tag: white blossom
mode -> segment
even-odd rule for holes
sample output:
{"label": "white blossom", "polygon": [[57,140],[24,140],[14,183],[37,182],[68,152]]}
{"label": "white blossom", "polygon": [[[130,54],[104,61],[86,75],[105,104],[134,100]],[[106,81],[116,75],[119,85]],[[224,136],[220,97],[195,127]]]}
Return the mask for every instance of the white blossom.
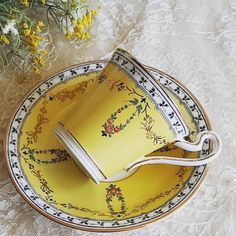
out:
{"label": "white blossom", "polygon": [[8,34],[10,32],[14,34],[14,35],[18,35],[19,33],[17,29],[15,27],[15,22],[13,19],[12,21],[8,21],[8,23],[2,28],[2,32],[5,34]]}

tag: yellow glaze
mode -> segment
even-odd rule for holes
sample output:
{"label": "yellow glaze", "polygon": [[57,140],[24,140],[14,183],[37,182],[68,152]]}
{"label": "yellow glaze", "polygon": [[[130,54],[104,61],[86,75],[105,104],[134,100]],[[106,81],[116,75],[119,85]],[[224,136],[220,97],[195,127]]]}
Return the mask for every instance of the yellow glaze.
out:
{"label": "yellow glaze", "polygon": [[[96,73],[91,73],[84,76],[78,76],[58,85],[47,92],[32,109],[24,122],[21,132],[19,143],[20,157],[22,168],[30,183],[38,194],[45,200],[57,208],[72,215],[84,218],[109,220],[130,218],[150,211],[162,205],[169,200],[181,190],[184,184],[191,175],[193,167],[184,167],[161,165],[156,165],[144,166],[140,168],[132,175],[126,179],[117,182],[96,184],[82,173],[77,168],[73,160],[64,150],[57,140],[52,131],[56,123],[60,121],[64,113],[73,106],[76,101],[83,101],[88,98],[88,92],[94,86]],[[168,93],[178,106],[191,133],[190,138],[193,139],[196,132],[196,127],[190,115],[183,104],[172,93]],[[156,154],[163,155],[186,157],[196,157],[197,153],[192,153],[181,150],[171,145],[168,145],[159,150]],[[137,136],[119,146],[120,150],[125,149],[135,151],[142,144]],[[105,116],[95,109],[90,114],[90,120],[93,117],[108,117],[112,109],[107,111]],[[94,130],[87,130],[88,139]],[[83,135],[86,136],[86,130],[83,130]],[[124,94],[124,100],[128,99]],[[70,108],[65,108],[70,104]],[[139,132],[144,132],[141,128]]]}
{"label": "yellow glaze", "polygon": [[73,135],[90,156],[97,164],[100,170],[108,177],[126,168],[129,164],[151,152],[162,147],[168,143],[172,143],[175,139],[174,135],[170,126],[161,113],[155,106],[151,99],[130,79],[128,75],[117,66],[109,62],[102,72],[94,82],[94,84],[90,89],[89,95],[83,102],[79,101],[71,110],[70,114],[65,119],[61,118],[64,125]]}

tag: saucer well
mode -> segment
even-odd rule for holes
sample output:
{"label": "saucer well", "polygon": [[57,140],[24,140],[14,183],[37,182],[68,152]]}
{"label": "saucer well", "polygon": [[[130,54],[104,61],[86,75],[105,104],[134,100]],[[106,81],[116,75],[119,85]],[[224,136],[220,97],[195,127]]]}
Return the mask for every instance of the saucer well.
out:
{"label": "saucer well", "polygon": [[[77,65],[59,72],[42,82],[30,91],[16,110],[9,124],[4,145],[5,149],[5,158],[10,176],[17,190],[31,206],[50,219],[67,226],[83,230],[100,232],[105,231],[119,231],[133,229],[154,221],[159,220],[173,212],[190,198],[199,187],[206,174],[208,166],[187,167],[164,165],[152,165],[140,167],[137,171],[127,178],[116,182],[104,182],[97,185],[80,171],[72,159],[57,140],[52,130],[60,119],[62,113],[66,112],[76,101],[85,99],[96,76],[105,65],[105,61],[94,61]],[[196,98],[182,85],[176,80],[164,73],[153,68],[146,67],[165,88],[169,96],[174,100],[181,112],[190,130],[189,140],[193,140],[197,133],[204,130],[211,129],[207,116]],[[191,157],[196,158],[209,152],[211,145],[206,140],[202,153],[192,153],[180,149],[170,144],[152,154],[182,157]]]}

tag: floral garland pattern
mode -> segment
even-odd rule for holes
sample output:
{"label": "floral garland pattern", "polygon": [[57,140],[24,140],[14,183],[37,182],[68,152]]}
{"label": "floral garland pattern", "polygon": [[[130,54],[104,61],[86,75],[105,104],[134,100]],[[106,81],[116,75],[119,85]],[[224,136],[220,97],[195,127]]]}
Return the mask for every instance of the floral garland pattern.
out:
{"label": "floral garland pattern", "polygon": [[[109,137],[111,138],[114,134],[118,133],[126,128],[135,118],[137,116],[143,113],[145,115],[141,123],[143,127],[142,127],[146,132],[146,138],[152,140],[153,140],[153,144],[166,144],[166,140],[163,136],[159,136],[152,130],[155,120],[149,115],[147,111],[150,107],[147,101],[146,97],[138,93],[135,89],[131,89],[119,80],[108,80],[106,74],[101,74],[98,78],[98,82],[107,84],[110,91],[116,89],[118,92],[123,91],[128,91],[128,95],[136,95],[138,98],[135,97],[130,100],[124,105],[118,109],[113,113],[111,115],[102,126],[103,130],[101,131],[101,135],[105,137]],[[116,125],[115,122],[118,117],[118,115],[130,107],[130,106],[134,106],[135,110],[126,120],[124,124],[121,123]]]}
{"label": "floral garland pattern", "polygon": [[[127,209],[126,209],[124,197],[123,198],[122,192],[120,188],[113,184],[110,184],[108,188],[106,188],[106,200],[107,206],[112,217],[113,216],[120,217],[124,215],[125,215]],[[121,204],[120,209],[119,211],[115,210],[114,209],[112,205],[113,198],[117,198],[118,200]]]}
{"label": "floral garland pattern", "polygon": [[78,211],[85,212],[83,213],[88,213],[94,216],[106,217],[110,217],[112,215],[108,214],[107,214],[101,211],[96,210],[92,210],[88,208],[84,207],[80,207],[73,205],[75,204],[69,203],[63,203],[53,202],[55,205],[60,206],[67,209],[72,209]]}
{"label": "floral garland pattern", "polygon": [[[111,114],[110,119],[109,117],[102,127],[105,129],[101,131],[102,135],[103,136],[108,137],[106,136],[110,137],[114,134],[119,132],[125,128],[128,124],[130,124],[135,117],[135,116],[140,114],[144,112],[146,112],[147,107],[149,107],[147,102],[145,98],[142,98],[140,102],[137,98],[132,98],[134,99],[129,100],[127,104],[126,104],[120,108],[115,112]],[[130,106],[134,106],[135,107],[135,111],[131,114],[131,116],[127,118],[126,122],[123,124],[115,125],[114,123],[117,118],[118,114],[125,110],[129,108]],[[144,108],[142,105],[144,102],[146,105]]]}
{"label": "floral garland pattern", "polygon": [[144,117],[144,122],[140,123],[142,124],[142,130],[143,128],[146,132],[146,138],[152,140],[153,140],[154,145],[155,144],[165,144],[163,145],[167,144],[166,139],[163,137],[156,134],[152,129],[155,122],[155,121],[152,117],[148,115],[149,116]]}
{"label": "floral garland pattern", "polygon": [[37,117],[37,122],[35,126],[33,131],[30,131],[26,132],[27,136],[27,142],[26,146],[30,145],[31,144],[36,143],[38,139],[38,135],[42,132],[42,125],[48,122],[49,121],[47,117],[46,119],[47,109],[46,111],[46,106],[48,103],[48,101],[44,101],[42,107],[40,108],[40,112]]}
{"label": "floral garland pattern", "polygon": [[[28,164],[29,169],[34,176],[39,180],[40,184],[40,188],[45,195],[45,199],[50,202],[54,202],[52,195],[51,195],[54,191],[49,187],[48,183],[43,177],[40,171],[35,169],[34,164],[33,166],[30,162],[29,164],[29,159],[22,156],[22,157],[27,165]],[[29,189],[28,185],[26,185],[24,189],[25,191]]]}
{"label": "floral garland pattern", "polygon": [[[55,200],[53,196],[54,190],[52,190],[48,183],[43,177],[43,176],[40,171],[35,169],[34,165],[29,162],[29,161],[33,161],[37,163],[38,164],[54,164],[63,161],[68,160],[69,154],[64,150],[57,149],[41,150],[37,151],[30,149],[28,150],[30,151],[26,152],[25,151],[26,157],[28,154],[29,158],[22,156],[22,157],[27,165],[28,164],[29,169],[33,175],[37,178],[40,184],[40,188],[45,195],[44,196],[45,200],[46,200],[50,203],[60,206],[67,209],[71,209],[78,210],[83,212],[92,214],[93,215],[110,217],[110,214],[106,214],[100,211],[94,210],[88,209],[90,208],[80,207],[76,206],[71,203],[60,203]],[[36,159],[33,155],[34,151],[36,153],[44,153],[44,154],[48,152],[53,154],[57,153],[57,155],[63,155],[56,158],[50,159],[52,160],[43,161],[39,159]],[[25,190],[29,189],[28,188],[27,186],[24,190]]]}
{"label": "floral garland pattern", "polygon": [[[29,148],[27,147],[23,147],[22,150],[24,150],[23,153],[24,155],[29,157],[29,159],[37,163],[38,164],[54,164],[65,161],[68,161],[70,157],[68,153],[64,150],[58,149],[38,150]],[[49,160],[42,160],[35,157],[37,156],[34,156],[39,154],[55,154],[56,156],[56,157]]]}
{"label": "floral garland pattern", "polygon": [[[42,125],[50,121],[48,119],[46,116],[47,112],[47,110],[46,108],[50,100],[51,101],[53,101],[57,99],[61,101],[62,102],[66,101],[66,99],[73,99],[76,95],[80,93],[82,94],[84,93],[86,88],[88,85],[88,83],[93,82],[93,79],[90,80],[81,82],[79,82],[73,89],[69,90],[65,89],[61,89],[60,91],[53,95],[49,96],[48,102],[46,99],[42,104],[42,108],[41,106],[40,111],[37,117],[37,122],[35,126],[33,131],[27,131],[26,133],[28,137],[27,138],[27,144],[24,146],[28,147],[31,144],[36,143],[38,139],[38,135],[42,132]],[[26,109],[24,106],[21,108],[25,110]]]}
{"label": "floral garland pattern", "polygon": [[50,100],[52,100],[56,99],[61,101],[62,102],[66,101],[68,99],[70,100],[74,98],[77,94],[81,93],[82,94],[84,93],[89,83],[93,81],[91,78],[90,80],[81,82],[76,85],[75,86],[74,88],[70,90],[64,89],[60,89],[60,91],[55,94],[50,96]]}

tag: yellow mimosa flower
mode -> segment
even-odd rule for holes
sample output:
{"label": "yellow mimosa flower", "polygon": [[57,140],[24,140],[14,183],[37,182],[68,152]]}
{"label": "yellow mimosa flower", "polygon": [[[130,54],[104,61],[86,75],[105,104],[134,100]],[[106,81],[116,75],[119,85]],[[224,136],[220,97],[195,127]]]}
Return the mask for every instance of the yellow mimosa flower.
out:
{"label": "yellow mimosa flower", "polygon": [[79,31],[82,32],[84,27],[83,22],[80,20],[78,20],[77,23],[75,30],[75,31]]}
{"label": "yellow mimosa flower", "polygon": [[39,68],[35,67],[33,68],[35,73],[38,74],[40,74],[40,72]]}
{"label": "yellow mimosa flower", "polygon": [[39,44],[39,42],[37,41],[32,41],[31,43],[34,48],[38,48]]}
{"label": "yellow mimosa flower", "polygon": [[27,8],[29,5],[29,4],[28,0],[20,0],[20,3],[26,6]]}
{"label": "yellow mimosa flower", "polygon": [[28,24],[26,23],[27,22],[23,23],[23,28],[25,29],[29,28]]}
{"label": "yellow mimosa flower", "polygon": [[37,56],[33,56],[32,59],[33,62],[36,63],[37,63],[39,58]]}
{"label": "yellow mimosa flower", "polygon": [[38,53],[43,56],[44,56],[48,54],[48,51],[44,50],[42,50]]}
{"label": "yellow mimosa flower", "polygon": [[44,27],[45,26],[43,22],[41,21],[39,21],[38,24],[39,27]]}
{"label": "yellow mimosa flower", "polygon": [[92,10],[92,15],[97,16],[98,15],[98,11],[96,10]]}
{"label": "yellow mimosa flower", "polygon": [[41,58],[43,57],[39,57],[38,63],[42,66],[46,65],[45,64],[45,61]]}
{"label": "yellow mimosa flower", "polygon": [[67,39],[71,39],[71,37],[72,35],[70,30],[67,26],[66,31],[66,37]]}
{"label": "yellow mimosa flower", "polygon": [[25,29],[23,32],[24,36],[29,36],[31,32],[31,30],[29,29]]}
{"label": "yellow mimosa flower", "polygon": [[88,29],[89,25],[87,18],[87,17],[88,16],[84,15],[81,20],[82,23],[85,28]]}
{"label": "yellow mimosa flower", "polygon": [[41,32],[41,29],[39,25],[37,25],[36,24],[35,29],[37,32]]}
{"label": "yellow mimosa flower", "polygon": [[76,19],[73,18],[71,21],[72,26],[74,26],[75,27],[77,22]]}
{"label": "yellow mimosa flower", "polygon": [[91,26],[92,22],[92,12],[91,11],[86,14],[87,21],[89,26]]}
{"label": "yellow mimosa flower", "polygon": [[4,43],[8,45],[10,44],[10,43],[7,37],[3,34],[0,36],[0,40]]}
{"label": "yellow mimosa flower", "polygon": [[82,35],[81,32],[77,31],[78,32],[74,32],[74,36],[79,39],[81,39]]}

